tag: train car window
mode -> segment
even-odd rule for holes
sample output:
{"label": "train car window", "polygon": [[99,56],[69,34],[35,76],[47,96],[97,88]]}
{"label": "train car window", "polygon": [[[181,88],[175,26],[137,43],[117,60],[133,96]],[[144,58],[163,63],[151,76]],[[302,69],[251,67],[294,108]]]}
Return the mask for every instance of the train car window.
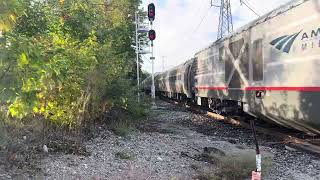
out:
{"label": "train car window", "polygon": [[222,48],[219,48],[219,61],[223,61],[223,59],[224,47],[220,47]]}
{"label": "train car window", "polygon": [[262,42],[263,43],[262,39],[260,39],[255,41],[254,40],[253,46],[252,57],[252,61],[253,77],[253,81],[262,81],[263,79],[263,46]]}
{"label": "train car window", "polygon": [[[218,56],[219,60],[219,64],[220,62],[222,66],[221,65],[221,69],[220,67],[219,70],[223,70],[224,72],[224,64],[223,59],[224,61],[223,57],[224,59],[224,47],[220,47],[219,50],[219,58]],[[225,76],[222,76],[220,81],[223,82],[227,81],[226,80]]]}
{"label": "train car window", "polygon": [[240,40],[233,42],[229,44],[229,48],[234,58],[236,59],[238,58],[242,47],[244,43],[244,39],[240,39]]}
{"label": "train car window", "polygon": [[246,44],[245,49],[241,57],[240,62],[240,66],[239,64],[241,71],[246,79],[249,79],[249,46],[250,45]]}
{"label": "train car window", "polygon": [[198,66],[198,58],[195,58],[195,59],[192,66],[192,71],[195,75],[196,74]]}
{"label": "train car window", "polygon": [[[225,81],[228,81],[231,75],[231,73],[233,69],[234,65],[233,66],[232,59],[231,60],[230,56],[226,56],[225,59]],[[234,72],[237,73],[237,71]]]}

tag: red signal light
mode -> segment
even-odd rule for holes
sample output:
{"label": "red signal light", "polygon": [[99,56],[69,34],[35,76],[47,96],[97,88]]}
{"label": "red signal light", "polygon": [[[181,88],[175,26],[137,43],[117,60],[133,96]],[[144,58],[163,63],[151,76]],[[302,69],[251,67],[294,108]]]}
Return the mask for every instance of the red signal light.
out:
{"label": "red signal light", "polygon": [[150,41],[154,41],[156,38],[156,32],[154,30],[150,30],[148,34]]}
{"label": "red signal light", "polygon": [[155,17],[155,5],[152,3],[148,5],[148,15],[149,21],[154,21]]}

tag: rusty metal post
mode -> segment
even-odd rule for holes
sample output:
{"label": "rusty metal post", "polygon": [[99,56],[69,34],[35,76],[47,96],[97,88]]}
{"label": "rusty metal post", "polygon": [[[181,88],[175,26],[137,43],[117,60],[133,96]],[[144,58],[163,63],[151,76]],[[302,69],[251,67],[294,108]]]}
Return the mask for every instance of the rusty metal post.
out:
{"label": "rusty metal post", "polygon": [[253,173],[252,171],[252,179],[255,180],[260,180],[261,178],[261,155],[258,142],[257,137],[256,131],[254,123],[254,120],[250,120],[250,123],[253,134],[255,144],[256,158],[256,169]]}

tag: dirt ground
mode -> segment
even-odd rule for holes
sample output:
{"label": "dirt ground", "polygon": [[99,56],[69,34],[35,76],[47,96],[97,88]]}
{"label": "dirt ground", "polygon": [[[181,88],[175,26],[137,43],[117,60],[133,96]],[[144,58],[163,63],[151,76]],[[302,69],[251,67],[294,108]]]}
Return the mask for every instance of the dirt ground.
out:
{"label": "dirt ground", "polygon": [[[57,151],[57,147],[61,147],[64,142],[48,144],[48,153],[43,153],[41,147],[35,150],[40,157],[29,157],[39,159],[25,170],[13,165],[9,167],[0,164],[0,179],[127,179],[199,179],[248,179],[248,175],[255,166],[255,154],[252,135],[250,130],[235,127],[222,122],[214,121],[200,115],[187,111],[183,108],[161,101],[156,101],[157,108],[152,109],[144,123],[125,137],[115,135],[104,126],[97,127],[98,134],[89,140],[83,142],[81,146],[75,144],[73,149],[69,147],[69,151]],[[263,159],[263,179],[320,179],[320,163],[319,158],[305,153],[287,150],[282,144],[269,144],[271,138],[259,134]]]}

